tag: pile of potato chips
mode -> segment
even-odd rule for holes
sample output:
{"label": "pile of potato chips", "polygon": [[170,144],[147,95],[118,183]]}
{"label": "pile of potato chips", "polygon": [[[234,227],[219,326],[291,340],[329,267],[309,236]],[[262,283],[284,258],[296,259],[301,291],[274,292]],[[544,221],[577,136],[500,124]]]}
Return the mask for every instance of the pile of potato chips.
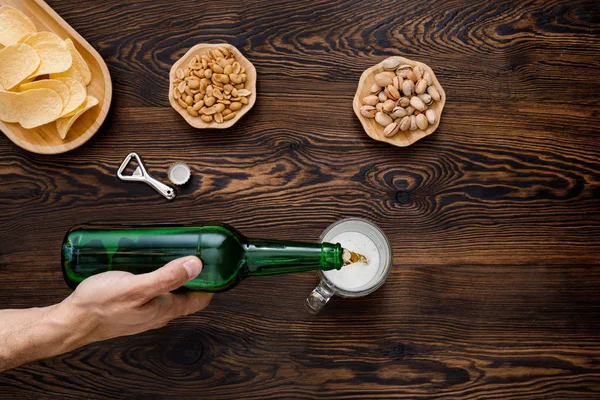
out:
{"label": "pile of potato chips", "polygon": [[91,73],[87,64],[75,47],[71,39],[63,40],[53,32],[37,32],[35,25],[26,15],[9,6],[1,6],[0,11],[0,53],[0,120],[9,123],[19,123],[23,128],[32,129],[48,123],[55,122],[60,138],[65,139],[70,128],[77,118],[90,108],[98,104],[98,100],[92,96],[88,96],[86,86],[91,82]]}

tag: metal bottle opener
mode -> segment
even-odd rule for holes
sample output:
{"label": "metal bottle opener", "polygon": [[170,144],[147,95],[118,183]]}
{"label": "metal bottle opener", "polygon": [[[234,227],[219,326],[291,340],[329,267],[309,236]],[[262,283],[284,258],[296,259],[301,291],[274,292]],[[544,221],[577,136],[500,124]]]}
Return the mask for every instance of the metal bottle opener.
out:
{"label": "metal bottle opener", "polygon": [[[175,190],[172,188],[160,182],[148,174],[142,163],[140,158],[136,152],[132,152],[125,158],[118,170],[117,174],[118,178],[124,181],[134,181],[147,183],[167,199],[172,200],[176,197]],[[130,176],[123,175],[122,173],[133,157],[137,160],[138,166],[132,175]]]}

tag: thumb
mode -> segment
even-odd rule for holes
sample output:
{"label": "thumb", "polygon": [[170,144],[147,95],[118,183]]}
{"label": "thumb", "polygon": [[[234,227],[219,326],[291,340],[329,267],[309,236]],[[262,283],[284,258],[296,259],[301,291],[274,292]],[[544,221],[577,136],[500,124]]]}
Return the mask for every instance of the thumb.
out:
{"label": "thumb", "polygon": [[136,276],[137,284],[140,291],[148,298],[152,298],[165,293],[171,292],[199,275],[202,269],[202,263],[200,259],[194,256],[190,256],[173,260],[164,266],[152,272]]}

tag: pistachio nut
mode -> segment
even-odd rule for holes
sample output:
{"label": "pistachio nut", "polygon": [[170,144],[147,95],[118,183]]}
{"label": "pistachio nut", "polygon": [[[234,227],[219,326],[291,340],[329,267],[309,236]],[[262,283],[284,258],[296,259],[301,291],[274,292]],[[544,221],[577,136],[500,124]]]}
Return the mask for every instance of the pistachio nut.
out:
{"label": "pistachio nut", "polygon": [[375,107],[377,112],[384,112],[383,107],[383,103],[377,103]]}
{"label": "pistachio nut", "polygon": [[392,114],[394,116],[397,118],[402,118],[406,116],[407,115],[407,111],[403,108],[398,106],[393,109]]}
{"label": "pistachio nut", "polygon": [[395,88],[399,90],[403,87],[402,86],[403,78],[398,76],[396,76],[392,79],[392,83]]}
{"label": "pistachio nut", "polygon": [[387,99],[387,94],[386,96],[385,92],[379,92],[378,97],[379,101],[382,102],[386,101]]}
{"label": "pistachio nut", "polygon": [[390,57],[386,59],[382,62],[382,64],[383,68],[387,70],[394,70],[399,66],[400,62],[400,60],[398,58],[394,57]]}
{"label": "pistachio nut", "polygon": [[405,131],[409,130],[411,123],[410,116],[406,116],[402,118],[400,122],[400,130]]}
{"label": "pistachio nut", "polygon": [[398,123],[394,122],[391,123],[385,127],[384,132],[384,136],[389,137],[391,137],[398,133],[400,127]]}
{"label": "pistachio nut", "polygon": [[411,96],[414,89],[414,83],[412,80],[408,79],[407,79],[403,81],[402,87],[402,91],[405,96]]}
{"label": "pistachio nut", "polygon": [[426,81],[422,78],[418,80],[415,86],[415,92],[418,94],[422,94],[426,92],[428,86]]}
{"label": "pistachio nut", "polygon": [[368,118],[375,118],[376,110],[374,106],[366,105],[365,105],[361,107],[360,110],[362,116]]}
{"label": "pistachio nut", "polygon": [[399,99],[398,104],[402,107],[408,107],[410,103],[409,103],[410,101],[408,97],[403,97]]}
{"label": "pistachio nut", "polygon": [[391,84],[392,84],[392,79],[388,74],[384,73],[380,73],[376,75],[375,76],[375,83],[380,86],[385,87]]}
{"label": "pistachio nut", "polygon": [[373,83],[373,84],[370,89],[370,92],[373,94],[378,94],[382,89],[377,83]]}
{"label": "pistachio nut", "polygon": [[395,105],[395,101],[391,99],[387,100],[383,103],[383,109],[384,111],[389,113],[394,109]]}
{"label": "pistachio nut", "polygon": [[416,117],[415,115],[411,115],[410,118],[410,128],[408,128],[412,131],[417,129],[418,127],[416,123]]}
{"label": "pistachio nut", "polygon": [[396,71],[396,75],[401,77],[405,79],[407,78],[407,75],[409,71],[412,71],[412,67],[410,65],[404,64],[405,65],[400,65]]}
{"label": "pistachio nut", "polygon": [[400,96],[398,89],[393,85],[391,84],[384,89],[388,92],[385,93],[387,97],[393,100],[398,100]]}
{"label": "pistachio nut", "polygon": [[423,130],[427,129],[429,122],[428,124],[428,120],[425,115],[426,114],[420,114],[416,116],[416,123],[419,129]]}
{"label": "pistachio nut", "polygon": [[418,65],[413,68],[413,72],[414,72],[418,80],[422,78],[424,74],[424,69],[419,65]]}
{"label": "pistachio nut", "polygon": [[418,97],[428,106],[432,104],[433,102],[433,101],[430,95],[426,93],[422,93],[424,94],[420,94],[416,97]]}
{"label": "pistachio nut", "polygon": [[429,109],[425,112],[425,115],[429,123],[429,124],[433,124],[436,122],[437,118],[435,110]]}
{"label": "pistachio nut", "polygon": [[405,108],[406,111],[409,116],[413,114],[415,112],[415,108],[411,106],[409,106]]}
{"label": "pistachio nut", "polygon": [[379,100],[377,96],[375,95],[371,95],[364,97],[362,101],[364,102],[363,103],[367,105],[374,106],[378,103]]}
{"label": "pistachio nut", "polygon": [[435,87],[436,86],[430,86],[427,88],[427,92],[431,97],[434,101],[440,101],[441,99],[440,93],[438,91]]}
{"label": "pistachio nut", "polygon": [[423,80],[424,78],[427,82],[428,86],[431,86],[433,84],[433,80],[431,75],[430,73],[426,71],[423,76]]}
{"label": "pistachio nut", "polygon": [[375,119],[377,123],[385,127],[393,122],[392,118],[388,115],[382,112],[378,112],[375,116]]}
{"label": "pistachio nut", "polygon": [[410,105],[416,109],[416,110],[423,111],[427,108],[424,102],[418,97],[415,96],[410,99]]}
{"label": "pistachio nut", "polygon": [[418,80],[417,77],[417,76],[414,71],[410,70],[412,71],[408,71],[407,74],[406,78],[410,80],[414,83]]}

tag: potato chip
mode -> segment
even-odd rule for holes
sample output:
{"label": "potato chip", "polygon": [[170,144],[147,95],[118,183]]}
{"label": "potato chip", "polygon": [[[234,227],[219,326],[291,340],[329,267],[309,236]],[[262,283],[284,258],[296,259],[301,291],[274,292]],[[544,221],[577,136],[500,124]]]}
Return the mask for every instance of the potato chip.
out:
{"label": "potato chip", "polygon": [[39,33],[37,32],[30,32],[22,37],[19,41],[19,43],[25,43],[25,41],[29,39],[32,35]]}
{"label": "potato chip", "polygon": [[40,64],[40,57],[36,51],[30,46],[26,44],[18,43],[6,47],[0,51],[0,84],[6,91],[11,89],[25,79],[36,70]]}
{"label": "potato chip", "polygon": [[69,130],[75,121],[85,112],[99,103],[95,97],[91,96],[87,96],[86,100],[83,106],[77,110],[75,114],[69,117],[60,118],[56,122],[56,127],[61,139],[65,139]]}
{"label": "potato chip", "polygon": [[62,72],[68,70],[72,64],[72,57],[70,52],[63,40],[59,36],[52,32],[48,32],[44,31],[30,34],[22,38],[20,42],[28,45],[34,48],[38,53],[41,59],[39,67],[32,75],[37,76],[46,74]]}
{"label": "potato chip", "polygon": [[7,46],[18,43],[21,38],[29,33],[37,31],[32,21],[25,15],[19,11],[11,7],[5,5],[0,8],[0,44]]}
{"label": "potato chip", "polygon": [[59,73],[54,74],[50,74],[50,78],[54,79],[58,77],[69,77],[74,78],[78,80],[85,86],[89,84],[91,80],[91,72],[88,65],[83,58],[79,52],[78,52],[70,38],[65,39],[65,43],[71,54],[73,62],[71,66],[67,71]]}
{"label": "potato chip", "polygon": [[0,121],[11,123],[15,123],[19,121],[19,116],[18,103],[19,93],[14,92],[0,91]]}
{"label": "potato chip", "polygon": [[56,120],[59,118],[63,108],[62,104],[62,100],[59,94],[53,90],[46,88],[37,88],[18,93],[19,97],[17,103],[19,118],[19,122],[23,128],[29,129],[37,127]]}
{"label": "potato chip", "polygon": [[63,103],[63,111],[69,101],[70,97],[70,91],[68,86],[64,83],[58,80],[52,79],[43,79],[45,80],[34,81],[29,83],[21,84],[20,89],[21,92],[37,88],[47,88],[56,91],[60,96]]}
{"label": "potato chip", "polygon": [[55,79],[67,85],[68,89],[69,87],[70,96],[69,100],[62,113],[61,117],[66,117],[74,114],[78,107],[80,107],[86,100],[87,93],[85,87],[77,80],[73,78],[67,77],[61,77]]}

